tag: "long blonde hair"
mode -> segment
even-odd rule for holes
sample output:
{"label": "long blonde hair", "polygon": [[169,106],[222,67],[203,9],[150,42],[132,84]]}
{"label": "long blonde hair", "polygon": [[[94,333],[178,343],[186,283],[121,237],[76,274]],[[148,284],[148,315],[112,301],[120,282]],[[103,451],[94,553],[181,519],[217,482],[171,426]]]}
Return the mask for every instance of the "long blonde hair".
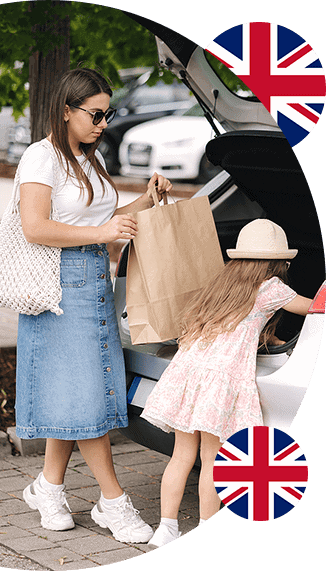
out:
{"label": "long blonde hair", "polygon": [[[220,273],[214,277],[210,283],[198,294],[190,302],[182,319],[182,334],[179,340],[179,344],[186,347],[201,337],[207,341],[212,341],[220,333],[234,331],[238,325],[250,312],[253,308],[260,285],[266,280],[276,276],[286,283],[287,279],[287,269],[285,260],[234,259],[228,262]],[[263,344],[267,346],[268,340],[274,335],[278,318],[269,322],[264,330],[264,339]]]}

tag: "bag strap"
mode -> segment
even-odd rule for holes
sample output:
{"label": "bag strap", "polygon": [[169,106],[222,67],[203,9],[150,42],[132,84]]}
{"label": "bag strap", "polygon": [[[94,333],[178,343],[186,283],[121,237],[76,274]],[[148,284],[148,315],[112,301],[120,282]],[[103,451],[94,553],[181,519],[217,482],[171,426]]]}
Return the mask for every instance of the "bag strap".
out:
{"label": "bag strap", "polygon": [[[148,195],[151,196],[154,202],[155,207],[159,207],[160,205],[160,203],[157,194],[156,189],[154,185],[153,185],[148,188]],[[167,192],[165,192],[162,194],[163,198],[163,203],[164,205],[168,204],[167,196]]]}
{"label": "bag strap", "polygon": [[[12,196],[10,202],[10,208],[13,213],[19,213],[20,193],[20,172],[23,161],[21,160],[18,165],[15,176],[14,181],[14,186]],[[54,172],[54,181],[51,195],[57,189],[59,180],[58,171],[59,166],[55,151],[54,150],[51,143],[47,144],[43,139],[40,143],[44,146],[49,149],[51,154],[53,158]],[[58,220],[58,215],[53,198],[51,196],[51,212],[50,217],[55,220]]]}

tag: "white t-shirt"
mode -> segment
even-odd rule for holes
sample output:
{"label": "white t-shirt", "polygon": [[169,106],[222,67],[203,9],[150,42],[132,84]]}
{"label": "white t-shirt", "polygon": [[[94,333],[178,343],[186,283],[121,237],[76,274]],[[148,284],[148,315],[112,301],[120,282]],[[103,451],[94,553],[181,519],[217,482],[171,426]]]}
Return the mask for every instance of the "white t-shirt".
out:
{"label": "white t-shirt", "polygon": [[[29,146],[22,157],[19,167],[20,174],[19,179],[20,184],[27,183],[39,183],[53,187],[52,198],[58,213],[60,222],[71,225],[82,226],[99,226],[111,219],[116,208],[117,198],[116,192],[107,180],[103,179],[105,190],[104,196],[101,182],[95,170],[83,155],[76,157],[92,184],[94,195],[91,205],[87,207],[88,192],[85,186],[81,192],[79,183],[72,168],[70,167],[68,179],[66,172],[54,152],[53,146],[46,138]],[[105,163],[101,154],[96,150],[96,156],[105,168]]]}

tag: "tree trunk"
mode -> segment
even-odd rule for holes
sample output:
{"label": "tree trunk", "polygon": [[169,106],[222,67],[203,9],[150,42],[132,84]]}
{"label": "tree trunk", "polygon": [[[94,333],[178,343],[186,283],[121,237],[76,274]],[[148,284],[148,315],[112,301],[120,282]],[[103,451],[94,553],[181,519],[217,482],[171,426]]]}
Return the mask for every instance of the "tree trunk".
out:
{"label": "tree trunk", "polygon": [[[55,83],[62,74],[69,69],[70,57],[70,43],[69,39],[70,31],[70,20],[68,15],[62,19],[51,11],[52,7],[67,5],[65,1],[52,0],[51,2],[44,2],[43,14],[47,9],[48,17],[44,23],[37,23],[33,28],[34,36],[50,34],[53,35],[53,44],[47,54],[42,51],[34,51],[29,58],[29,86],[30,106],[31,128],[31,141],[32,143],[46,137],[49,133],[49,123],[48,125],[50,103]],[[37,4],[39,10],[43,2],[37,1],[29,1],[29,7],[31,11],[36,9]],[[55,45],[58,36],[64,37],[64,41],[60,46]]]}

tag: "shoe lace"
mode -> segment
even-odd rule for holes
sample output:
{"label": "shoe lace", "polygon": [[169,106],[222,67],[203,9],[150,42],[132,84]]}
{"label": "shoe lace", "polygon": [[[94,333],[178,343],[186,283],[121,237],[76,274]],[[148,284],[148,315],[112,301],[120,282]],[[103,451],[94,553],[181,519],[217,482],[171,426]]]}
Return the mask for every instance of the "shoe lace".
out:
{"label": "shoe lace", "polygon": [[63,490],[55,492],[47,491],[47,498],[45,504],[48,512],[52,514],[61,513],[67,513],[66,507],[70,513],[71,510],[67,501],[65,493]]}
{"label": "shoe lace", "polygon": [[139,525],[143,523],[142,519],[139,515],[140,512],[133,505],[128,495],[127,497],[123,504],[119,505],[119,510],[121,515],[124,519],[124,520],[134,524],[138,524]]}

